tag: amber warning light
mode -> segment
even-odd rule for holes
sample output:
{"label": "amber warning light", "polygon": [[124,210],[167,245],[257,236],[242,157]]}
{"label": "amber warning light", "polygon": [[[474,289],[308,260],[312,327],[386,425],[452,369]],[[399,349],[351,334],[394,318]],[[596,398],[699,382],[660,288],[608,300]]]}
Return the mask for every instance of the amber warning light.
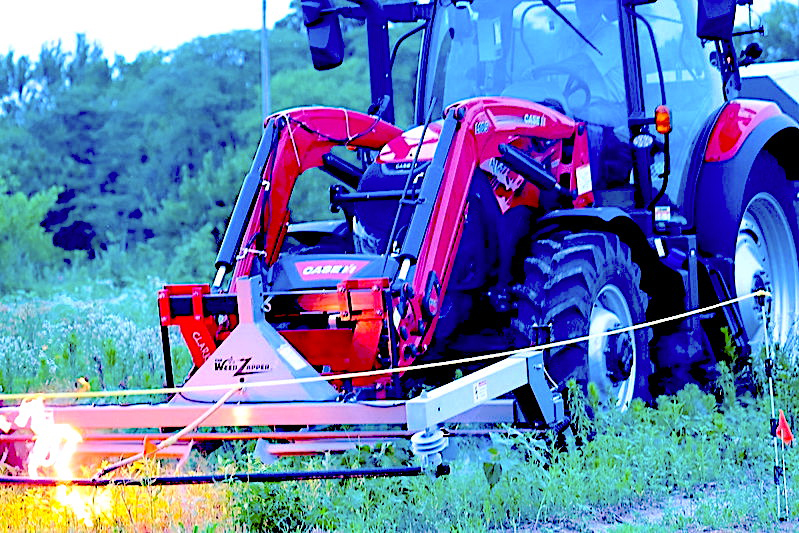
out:
{"label": "amber warning light", "polygon": [[672,129],[671,122],[671,117],[669,108],[665,105],[658,105],[655,111],[655,121],[656,131],[661,134],[666,134],[670,133]]}

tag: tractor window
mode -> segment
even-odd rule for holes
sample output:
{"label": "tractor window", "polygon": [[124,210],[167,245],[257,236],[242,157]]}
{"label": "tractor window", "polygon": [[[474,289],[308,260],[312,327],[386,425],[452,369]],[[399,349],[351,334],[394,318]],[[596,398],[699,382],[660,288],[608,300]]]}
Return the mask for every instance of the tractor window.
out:
{"label": "tractor window", "polygon": [[539,1],[499,2],[492,0],[475,0],[466,7],[456,7],[448,2],[438,6],[431,33],[430,59],[425,80],[425,107],[434,106],[433,118],[437,118],[446,106],[461,99],[486,95],[511,96],[549,104],[576,118],[609,126],[626,125],[626,109],[616,4],[613,0],[579,0],[555,2],[557,11]]}
{"label": "tractor window", "polygon": [[[662,66],[666,95],[666,102],[672,110],[672,120],[673,132],[670,136],[670,148],[672,172],[678,176],[687,171],[691,139],[695,138],[706,119],[722,102],[721,77],[713,70],[708,60],[709,49],[703,49],[695,34],[696,24],[695,15],[696,7],[695,2],[686,0],[660,0],[656,3],[637,8],[637,12],[646,18],[653,28]],[[655,107],[661,103],[660,90],[654,56],[646,29],[639,26],[639,37],[646,110],[653,115]],[[667,192],[673,202],[679,203],[679,185],[686,180],[673,179]]]}

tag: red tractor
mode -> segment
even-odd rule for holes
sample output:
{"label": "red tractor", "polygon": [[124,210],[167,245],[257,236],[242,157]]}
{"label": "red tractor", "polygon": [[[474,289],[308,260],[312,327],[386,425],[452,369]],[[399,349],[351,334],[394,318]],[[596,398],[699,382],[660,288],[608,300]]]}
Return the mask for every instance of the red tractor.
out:
{"label": "red tractor", "polygon": [[[161,294],[163,324],[181,324],[199,373],[208,376],[237,368],[235,361],[223,365],[216,350],[239,322],[236,298],[242,278],[257,279],[264,320],[319,374],[333,374],[399,368],[521,348],[588,335],[596,338],[547,350],[544,359],[547,376],[562,391],[568,379],[596,383],[606,405],[625,408],[632,398],[676,391],[689,381],[708,382],[726,327],[745,355],[763,346],[763,305],[772,339],[783,346],[791,341],[799,303],[799,262],[797,258],[797,160],[790,152],[799,142],[797,123],[771,102],[736,99],[741,61],[732,46],[734,2],[673,0],[644,1],[475,1],[382,3],[364,0],[339,8],[323,0],[302,3],[315,67],[332,69],[344,58],[339,16],[366,21],[374,108],[370,114],[331,108],[298,108],[270,116],[251,170],[242,187],[216,262],[218,274],[211,287],[193,287],[202,297],[179,294],[190,289],[169,287]],[[388,23],[416,21],[423,34],[415,96],[415,127],[404,133],[394,125]],[[447,382],[452,372],[428,370],[335,380],[326,393],[358,399],[403,398],[420,386]],[[330,190],[329,207],[339,218],[304,222],[292,220],[290,205],[296,179],[315,167],[339,180]],[[773,295],[725,307],[724,311],[602,337],[603,333],[687,311],[762,289]],[[264,389],[264,400],[293,400],[298,398]]]}
{"label": "red tractor", "polygon": [[[755,54],[738,56],[732,45],[735,4],[732,0],[538,0],[357,1],[336,8],[327,0],[301,2],[315,66],[321,70],[338,66],[344,56],[340,16],[366,23],[373,108],[369,113],[321,107],[291,109],[269,116],[251,168],[244,180],[216,261],[217,275],[210,285],[168,286],[158,295],[162,326],[179,325],[197,368],[167,406],[92,408],[92,417],[80,417],[80,408],[56,410],[63,419],[103,427],[178,426],[221,397],[224,386],[245,386],[207,425],[405,424],[411,431],[429,430],[413,443],[422,454],[438,452],[442,444],[430,429],[458,414],[472,421],[522,421],[538,427],[562,426],[565,419],[562,397],[570,378],[583,386],[594,382],[606,407],[625,409],[633,399],[676,391],[689,381],[711,383],[716,355],[722,352],[725,327],[743,355],[760,352],[766,327],[771,340],[785,347],[792,341],[799,302],[799,184],[799,125],[772,102],[735,98],[740,82],[738,68]],[[406,132],[394,125],[391,59],[404,37],[391,50],[388,27],[396,22],[420,24],[409,33],[423,32],[414,100],[414,127]],[[315,221],[294,220],[291,208],[296,182],[318,168],[336,179],[325,203],[336,217]],[[762,290],[772,296],[746,299],[717,311],[637,329],[631,327]],[[172,380],[169,346],[164,344],[168,379]],[[461,379],[447,362],[460,359]],[[542,353],[525,348],[555,342]]]}

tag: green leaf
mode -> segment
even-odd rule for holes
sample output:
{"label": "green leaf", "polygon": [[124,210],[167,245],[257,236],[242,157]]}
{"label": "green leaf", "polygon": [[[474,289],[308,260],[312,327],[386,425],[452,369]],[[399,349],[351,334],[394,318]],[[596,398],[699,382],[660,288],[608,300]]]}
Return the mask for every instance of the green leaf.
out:
{"label": "green leaf", "polygon": [[501,464],[497,463],[483,462],[483,469],[486,479],[489,484],[490,488],[492,488],[498,483],[501,478],[502,472],[502,468]]}

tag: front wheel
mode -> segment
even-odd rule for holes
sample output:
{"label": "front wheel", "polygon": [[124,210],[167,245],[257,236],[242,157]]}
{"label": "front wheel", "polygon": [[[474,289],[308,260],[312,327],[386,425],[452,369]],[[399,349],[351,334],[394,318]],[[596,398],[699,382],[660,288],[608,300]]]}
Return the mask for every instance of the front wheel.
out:
{"label": "front wheel", "polygon": [[591,335],[590,340],[551,349],[545,360],[546,371],[562,390],[568,380],[575,379],[585,390],[590,381],[596,385],[601,405],[609,409],[626,410],[635,396],[649,401],[648,378],[652,371],[648,350],[650,330],[646,328],[611,334],[608,333],[644,322],[649,297],[640,288],[640,268],[632,261],[629,247],[613,234],[597,232],[557,232],[533,243],[529,257],[524,261],[524,280],[514,290],[517,299],[518,315],[514,322],[514,330],[535,345],[538,329],[542,326],[551,328],[551,341],[558,341]]}

